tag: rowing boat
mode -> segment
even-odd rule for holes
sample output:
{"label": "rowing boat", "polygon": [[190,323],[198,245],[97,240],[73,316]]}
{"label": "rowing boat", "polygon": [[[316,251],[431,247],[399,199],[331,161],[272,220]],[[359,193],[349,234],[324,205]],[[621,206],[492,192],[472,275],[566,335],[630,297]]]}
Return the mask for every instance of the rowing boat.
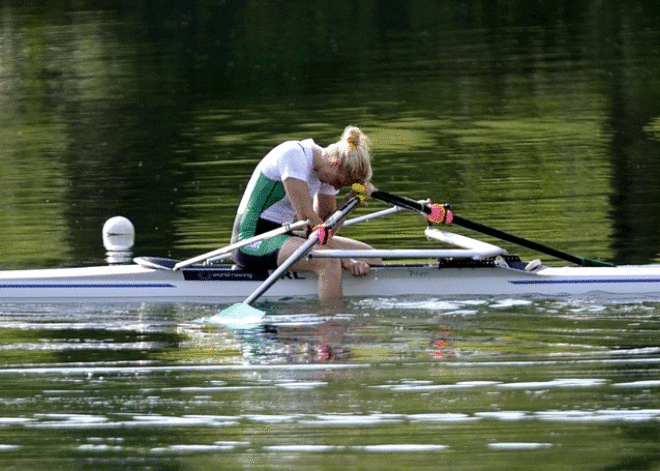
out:
{"label": "rowing boat", "polygon": [[[396,296],[417,295],[440,297],[479,296],[509,296],[538,295],[548,297],[602,293],[619,296],[636,295],[660,296],[660,265],[583,267],[579,266],[549,267],[535,262],[524,262],[498,246],[451,232],[428,228],[426,237],[459,248],[451,249],[377,251],[371,255],[385,259],[403,258],[406,263],[388,263],[374,267],[368,276],[356,278],[344,273],[344,295],[350,297]],[[247,271],[228,264],[193,264],[177,270],[172,269],[181,261],[161,258],[139,257],[130,264],[75,268],[0,271],[0,303],[114,302],[161,302],[230,303],[243,299],[254,291],[269,276],[268,272]],[[290,271],[264,295],[269,299],[317,296],[317,280],[315,274]],[[316,256],[341,257],[370,255],[326,250],[315,252]],[[422,260],[411,263],[412,258]]]}

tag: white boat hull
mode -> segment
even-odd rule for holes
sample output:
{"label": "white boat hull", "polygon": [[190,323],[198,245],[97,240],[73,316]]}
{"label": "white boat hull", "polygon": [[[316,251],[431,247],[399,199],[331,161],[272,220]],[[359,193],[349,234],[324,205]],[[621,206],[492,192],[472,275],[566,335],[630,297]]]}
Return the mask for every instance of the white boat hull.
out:
{"label": "white boat hull", "polygon": [[[344,273],[344,295],[350,297],[419,295],[440,297],[505,295],[533,295],[550,296],[581,295],[597,292],[620,296],[637,295],[660,296],[660,265],[608,267],[589,268],[585,267],[542,267],[532,272],[517,269],[492,266],[462,267],[441,267],[437,263],[425,265],[407,265],[375,267],[367,277],[356,278]],[[0,272],[0,303],[105,302],[165,302],[229,303],[243,300],[259,286],[267,274],[231,270],[230,266],[210,267],[193,267],[175,271],[151,268],[136,264],[129,265],[10,271]],[[317,279],[312,273],[290,272],[265,293],[264,298],[273,299],[313,296],[317,294]]]}

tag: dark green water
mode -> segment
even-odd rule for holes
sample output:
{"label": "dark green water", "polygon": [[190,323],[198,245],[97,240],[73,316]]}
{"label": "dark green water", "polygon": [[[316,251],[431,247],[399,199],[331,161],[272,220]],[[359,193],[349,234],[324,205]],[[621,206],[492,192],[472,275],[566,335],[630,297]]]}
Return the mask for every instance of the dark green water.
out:
{"label": "dark green water", "polygon": [[79,307],[75,308],[6,306],[0,312],[0,379],[0,461],[5,469],[338,469],[347,467],[365,469],[437,469],[439,464],[453,469],[653,469],[659,465],[660,382],[657,302],[614,303],[606,300],[462,299],[382,299],[351,300],[340,314],[320,315],[316,303],[290,303],[268,306],[276,313],[257,329],[234,332],[203,327],[196,319],[213,314],[218,307]]}
{"label": "dark green water", "polygon": [[[312,137],[323,146],[335,141],[347,123],[360,125],[373,140],[375,184],[390,192],[452,204],[457,214],[578,255],[621,263],[657,263],[659,245],[660,13],[651,1],[505,1],[199,2],[0,2],[0,265],[1,269],[104,263],[100,229],[107,218],[121,213],[137,226],[136,254],[185,258],[226,244],[238,201],[253,167],[269,149],[286,139]],[[219,306],[0,306],[0,466],[4,469],[486,469],[657,469],[659,460],[658,304],[655,300],[559,299],[367,299],[349,300],[341,310],[326,314],[316,302],[267,305],[277,317],[260,330],[240,332],[204,328],[195,320],[218,311]],[[380,247],[426,247],[420,216],[403,214],[345,232]]]}

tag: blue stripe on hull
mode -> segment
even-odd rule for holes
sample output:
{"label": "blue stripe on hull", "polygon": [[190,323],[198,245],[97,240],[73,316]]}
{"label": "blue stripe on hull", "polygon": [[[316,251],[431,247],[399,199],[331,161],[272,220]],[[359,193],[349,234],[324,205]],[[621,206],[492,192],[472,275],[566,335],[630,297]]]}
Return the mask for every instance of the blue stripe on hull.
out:
{"label": "blue stripe on hull", "polygon": [[97,288],[103,288],[105,289],[110,288],[114,289],[119,288],[174,288],[175,285],[164,283],[154,283],[152,284],[0,284],[0,289],[12,288],[23,289],[21,288],[52,289],[57,289],[66,288],[70,289]]}
{"label": "blue stripe on hull", "polygon": [[660,277],[655,279],[617,279],[611,280],[603,279],[581,280],[577,279],[575,280],[517,280],[509,281],[509,283],[517,285],[549,284],[594,284],[617,283],[660,283]]}

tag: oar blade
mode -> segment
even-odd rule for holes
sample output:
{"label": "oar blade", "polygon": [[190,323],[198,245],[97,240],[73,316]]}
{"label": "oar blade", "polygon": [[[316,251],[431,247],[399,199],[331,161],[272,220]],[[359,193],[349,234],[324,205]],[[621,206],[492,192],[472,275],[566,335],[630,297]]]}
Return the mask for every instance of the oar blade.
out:
{"label": "oar blade", "polygon": [[211,317],[206,319],[206,323],[225,326],[234,329],[244,329],[253,327],[259,324],[266,313],[246,303],[236,303]]}
{"label": "oar blade", "polygon": [[611,263],[593,259],[585,258],[581,258],[581,261],[580,266],[587,267],[615,267],[616,265]]}

